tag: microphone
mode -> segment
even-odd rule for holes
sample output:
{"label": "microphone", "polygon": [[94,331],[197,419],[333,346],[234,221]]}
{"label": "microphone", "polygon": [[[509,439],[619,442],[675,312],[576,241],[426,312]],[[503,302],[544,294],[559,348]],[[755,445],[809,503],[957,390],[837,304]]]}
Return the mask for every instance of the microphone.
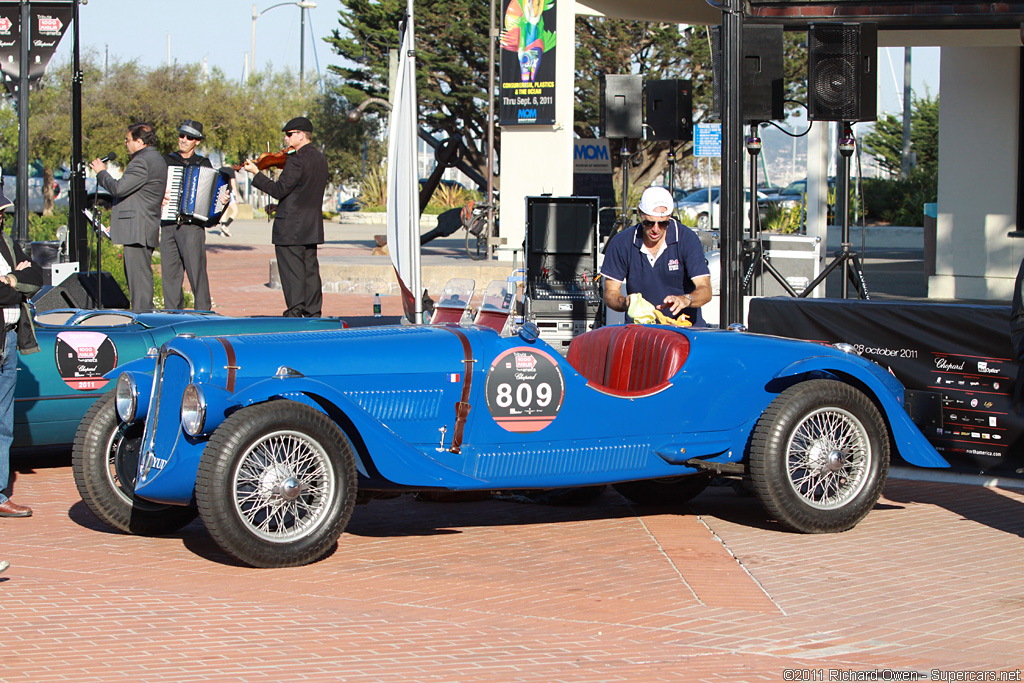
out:
{"label": "microphone", "polygon": [[112,162],[117,160],[117,155],[114,151],[105,156],[100,159],[101,162],[106,163]]}

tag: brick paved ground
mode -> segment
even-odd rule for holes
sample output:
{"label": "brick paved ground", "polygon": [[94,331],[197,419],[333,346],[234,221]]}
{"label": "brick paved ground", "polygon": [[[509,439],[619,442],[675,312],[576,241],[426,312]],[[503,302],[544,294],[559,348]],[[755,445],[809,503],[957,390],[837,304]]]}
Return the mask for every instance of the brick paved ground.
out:
{"label": "brick paved ground", "polygon": [[5,620],[0,627],[2,680],[12,682],[145,680],[150,681],[245,681],[290,680],[367,682],[558,681],[780,681],[787,667],[822,673],[890,668],[905,671],[1019,669],[1024,648],[1024,599],[1019,571],[1024,554],[1024,495],[972,487],[890,481],[881,504],[858,528],[840,535],[806,536],[782,532],[766,521],[756,501],[721,486],[710,489],[683,510],[634,509],[612,490],[587,507],[558,508],[493,500],[473,503],[425,503],[406,497],[359,507],[333,556],[308,567],[259,571],[237,566],[213,544],[198,520],[174,536],[151,539],[114,534],[100,526],[78,499],[66,458],[42,462],[17,461],[16,498],[36,507],[33,519],[0,521],[1,555],[13,564],[0,580]]}
{"label": "brick paved ground", "polygon": [[[808,536],[783,532],[767,521],[756,500],[714,486],[681,510],[635,509],[610,489],[588,507],[560,508],[492,500],[472,503],[426,503],[403,497],[358,508],[334,555],[309,567],[259,571],[235,565],[213,544],[199,520],[170,537],[151,539],[114,534],[100,525],[77,498],[67,455],[44,459],[15,459],[15,499],[36,508],[32,519],[0,520],[0,556],[13,564],[0,578],[0,680],[8,682],[180,681],[515,682],[781,681],[787,669],[801,669],[802,680],[830,681],[831,673],[892,669],[926,673],[930,670],[1018,671],[1024,658],[1024,494],[976,487],[891,481],[879,506],[857,528],[844,534]],[[236,314],[272,314],[284,306],[281,293],[266,287],[271,246],[211,239],[210,273],[217,311]],[[372,304],[368,296],[325,294],[326,315],[366,315]],[[385,314],[399,313],[397,297],[384,297]],[[369,249],[352,243],[325,246],[324,250]]]}

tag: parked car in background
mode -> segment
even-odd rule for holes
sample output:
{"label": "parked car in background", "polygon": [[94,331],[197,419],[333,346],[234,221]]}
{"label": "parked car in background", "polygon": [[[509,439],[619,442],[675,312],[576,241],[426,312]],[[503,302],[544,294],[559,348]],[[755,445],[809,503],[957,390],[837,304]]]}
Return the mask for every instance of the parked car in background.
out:
{"label": "parked car in background", "polygon": [[[707,230],[713,226],[717,228],[721,226],[720,207],[721,199],[719,187],[711,187],[710,192],[711,199],[710,206],[708,200],[709,188],[703,188],[676,200],[676,209],[679,213],[680,218],[701,230]],[[750,190],[744,190],[744,212],[749,212]],[[760,202],[762,194],[758,192],[759,210],[763,219],[764,215]]]}
{"label": "parked car in background", "polygon": [[[28,189],[29,193],[29,212],[39,214],[43,212],[44,207],[43,186],[43,167],[41,162],[37,161],[29,165]],[[53,206],[54,210],[69,210],[70,196],[70,169],[62,168],[54,171]],[[109,208],[112,203],[112,195],[105,189],[100,186],[97,193],[96,178],[85,178],[85,186],[87,193],[87,205],[91,207],[94,203],[104,208]],[[17,204],[17,181],[16,168],[4,168],[3,177],[3,190],[5,195],[15,203],[6,210],[10,213],[15,213]]]}
{"label": "parked car in background", "polygon": [[[800,205],[806,201],[807,179],[802,179],[794,181],[774,195],[766,194],[758,199],[759,206],[767,207],[774,206],[783,210],[788,210]],[[834,202],[836,178],[828,178],[828,207],[832,209]]]}

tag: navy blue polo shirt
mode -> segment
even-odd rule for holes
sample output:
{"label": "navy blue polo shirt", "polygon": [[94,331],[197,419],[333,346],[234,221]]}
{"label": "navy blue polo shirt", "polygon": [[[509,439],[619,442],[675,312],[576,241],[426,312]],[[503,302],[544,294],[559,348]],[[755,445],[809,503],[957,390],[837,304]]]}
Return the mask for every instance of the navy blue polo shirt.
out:
{"label": "navy blue polo shirt", "polygon": [[[613,237],[607,246],[601,272],[606,277],[620,282],[625,281],[625,294],[641,293],[645,299],[656,306],[660,305],[667,295],[681,295],[691,293],[695,288],[692,278],[710,275],[700,240],[694,232],[673,219],[666,231],[665,242],[666,248],[652,266],[647,255],[640,250],[643,245],[641,225],[637,225],[623,231]],[[698,308],[685,308],[680,314],[686,314],[695,327],[706,325]],[[664,309],[663,313],[670,316],[670,310]]]}

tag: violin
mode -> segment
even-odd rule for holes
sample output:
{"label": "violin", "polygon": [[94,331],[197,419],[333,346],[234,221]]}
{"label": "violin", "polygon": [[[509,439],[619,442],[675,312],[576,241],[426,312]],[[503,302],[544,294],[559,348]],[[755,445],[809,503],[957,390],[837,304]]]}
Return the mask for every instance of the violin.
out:
{"label": "violin", "polygon": [[[268,152],[260,154],[255,160],[252,160],[260,171],[272,168],[284,168],[289,155],[293,154],[297,151],[292,147],[288,147],[278,152]],[[237,171],[243,168],[244,164],[232,164],[233,168]]]}

